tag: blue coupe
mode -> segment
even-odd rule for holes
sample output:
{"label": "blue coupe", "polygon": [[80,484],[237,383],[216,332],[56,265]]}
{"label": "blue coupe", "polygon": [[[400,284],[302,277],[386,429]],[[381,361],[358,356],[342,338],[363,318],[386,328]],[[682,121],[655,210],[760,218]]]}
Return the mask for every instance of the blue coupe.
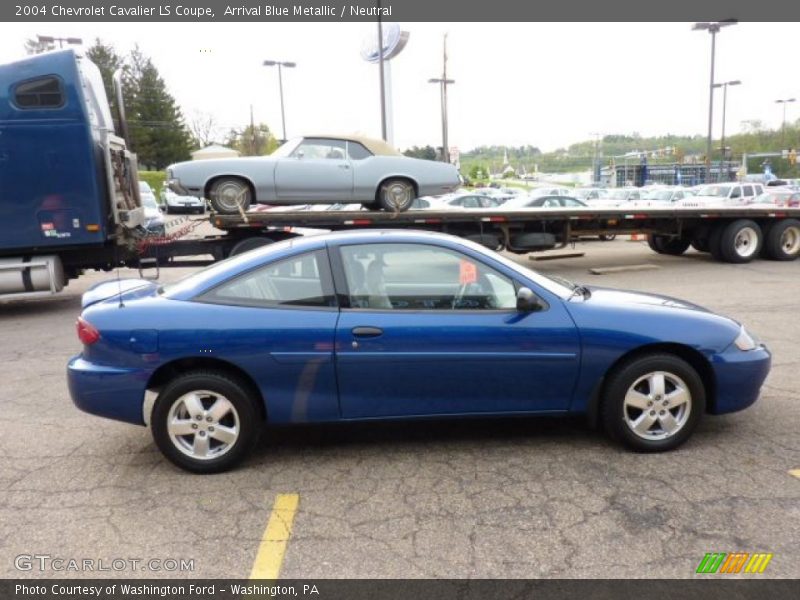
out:
{"label": "blue coupe", "polygon": [[227,470],[247,454],[265,421],[276,424],[475,415],[584,414],[603,424],[610,435],[635,451],[669,451],[687,440],[704,413],[721,414],[745,409],[756,400],[770,367],[771,354],[736,322],[675,298],[578,285],[541,275],[464,239],[422,232],[360,231],[292,239],[238,255],[165,287],[141,279],[101,283],[85,293],[77,329],[84,348],[68,365],[69,390],[77,407],[90,413],[150,427],[156,444],[170,461],[195,473]]}

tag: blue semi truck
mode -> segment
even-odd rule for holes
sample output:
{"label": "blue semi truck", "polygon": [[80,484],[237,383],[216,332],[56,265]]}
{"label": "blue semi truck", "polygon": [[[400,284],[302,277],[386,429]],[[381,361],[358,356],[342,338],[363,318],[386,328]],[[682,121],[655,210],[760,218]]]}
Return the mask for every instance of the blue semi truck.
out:
{"label": "blue semi truck", "polygon": [[111,270],[116,268],[188,263],[175,257],[206,257],[193,263],[219,259],[298,234],[297,228],[336,230],[363,228],[410,228],[444,232],[471,239],[491,248],[523,253],[566,245],[576,237],[636,233],[645,233],[654,252],[680,255],[691,245],[725,262],[744,263],[760,255],[777,260],[795,260],[800,254],[800,209],[771,206],[724,208],[648,208],[480,210],[423,210],[396,214],[378,211],[270,211],[210,216],[210,225],[219,231],[191,239],[171,239],[170,234],[155,242],[148,237],[138,184],[136,156],[128,148],[119,72],[113,79],[119,112],[117,133],[98,67],[73,49],[44,53],[0,66],[0,300],[56,294],[87,269]]}

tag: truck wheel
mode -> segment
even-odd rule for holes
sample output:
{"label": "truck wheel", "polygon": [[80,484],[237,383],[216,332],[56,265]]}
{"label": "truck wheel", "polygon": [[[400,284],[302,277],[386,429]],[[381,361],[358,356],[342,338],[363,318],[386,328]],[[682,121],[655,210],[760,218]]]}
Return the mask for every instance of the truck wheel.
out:
{"label": "truck wheel", "polygon": [[265,237],[249,237],[237,242],[232,248],[228,256],[233,256],[271,244],[274,241]]}
{"label": "truck wheel", "polygon": [[789,261],[794,260],[800,256],[800,222],[796,219],[785,219],[771,225],[765,235],[763,251],[766,257],[773,260],[782,261]]}
{"label": "truck wheel", "polygon": [[763,241],[763,237],[761,229],[757,223],[748,219],[740,219],[730,223],[715,231],[711,238],[717,237],[716,244],[717,248],[715,254],[715,245],[712,241],[711,250],[715,257],[725,262],[739,264],[748,263],[759,254]]}
{"label": "truck wheel", "polygon": [[239,214],[239,209],[247,210],[252,202],[252,192],[248,183],[240,178],[232,177],[225,177],[217,180],[213,183],[210,189],[210,199],[213,209],[220,214]]}
{"label": "truck wheel", "polygon": [[409,180],[403,179],[390,179],[382,183],[378,191],[378,203],[380,207],[387,211],[396,212],[402,212],[408,210],[411,206],[416,196],[415,190],[413,185]]}
{"label": "truck wheel", "polygon": [[660,254],[664,254],[676,256],[682,255],[686,251],[690,245],[690,240],[681,238],[671,238],[666,236],[654,234],[648,234],[648,244],[651,249]]}
{"label": "truck wheel", "polygon": [[213,473],[228,470],[243,459],[257,441],[261,419],[253,397],[246,385],[225,373],[210,371],[195,371],[180,375],[167,384],[159,394],[153,409],[151,431],[156,444],[166,458],[183,469],[197,473]]}
{"label": "truck wheel", "polygon": [[709,242],[708,238],[696,238],[691,241],[691,247],[695,249],[696,251],[706,253],[710,252],[709,246]]}
{"label": "truck wheel", "polygon": [[495,234],[485,233],[480,234],[475,234],[469,235],[463,238],[481,245],[491,250],[497,251],[503,248],[502,247],[499,236]]}

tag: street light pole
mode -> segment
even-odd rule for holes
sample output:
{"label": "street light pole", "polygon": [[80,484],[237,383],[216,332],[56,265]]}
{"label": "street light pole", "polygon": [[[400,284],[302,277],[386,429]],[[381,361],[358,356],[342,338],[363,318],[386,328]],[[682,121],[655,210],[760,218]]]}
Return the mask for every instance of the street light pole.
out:
{"label": "street light pole", "polygon": [[264,60],[263,63],[264,66],[277,66],[278,70],[280,103],[281,113],[283,142],[287,141],[285,118],[284,99],[282,81],[282,67],[291,68],[297,67],[295,62],[282,61]]}
{"label": "street light pole", "polygon": [[447,86],[456,82],[447,78],[447,34],[445,34],[443,41],[443,71],[442,78],[434,78],[428,79],[429,83],[438,83],[440,87],[441,115],[442,121],[442,137],[443,141],[442,158],[444,162],[450,162],[448,140],[447,92]]}
{"label": "street light pole", "polygon": [[602,134],[597,132],[594,132],[589,134],[595,137],[594,150],[593,162],[592,169],[592,182],[595,184],[599,183],[598,173],[599,175],[598,161],[599,141]]}
{"label": "street light pole", "polygon": [[794,98],[789,98],[787,99],[780,99],[775,101],[775,102],[783,105],[782,133],[781,138],[781,145],[782,149],[785,149],[785,137],[786,115],[786,107],[788,103],[792,103],[797,100]]}
{"label": "street light pole", "polygon": [[725,138],[726,112],[726,108],[727,90],[728,86],[736,86],[741,84],[741,80],[733,80],[721,83],[714,84],[714,88],[722,87],[723,89],[722,129],[721,138],[721,153],[720,164],[718,176],[718,181],[722,181],[722,174],[724,162],[726,157]]}
{"label": "street light pole", "polygon": [[715,49],[716,35],[722,27],[733,25],[738,21],[732,19],[718,22],[699,22],[694,24],[692,30],[707,30],[711,35],[711,62],[709,92],[709,110],[706,159],[705,164],[705,182],[709,184],[710,176],[711,159],[712,149],[713,115],[714,86],[715,61]]}

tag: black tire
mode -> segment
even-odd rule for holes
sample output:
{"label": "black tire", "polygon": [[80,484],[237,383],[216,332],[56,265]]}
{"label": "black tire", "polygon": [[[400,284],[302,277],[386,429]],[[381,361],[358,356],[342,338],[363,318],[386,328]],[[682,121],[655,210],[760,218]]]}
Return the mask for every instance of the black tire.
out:
{"label": "black tire", "polygon": [[[249,387],[228,374],[214,371],[195,371],[180,375],[167,384],[160,392],[154,406],[151,421],[151,430],[155,443],[166,458],[179,467],[195,473],[216,473],[231,469],[247,455],[255,444],[262,425],[259,411]],[[222,420],[209,422],[202,418],[197,420],[197,428],[192,424],[198,432],[176,437],[177,442],[173,442],[168,426],[181,401],[188,393],[201,391],[211,393],[201,396],[201,405],[205,412],[212,404],[215,396],[225,398],[235,409],[226,413]],[[190,443],[187,438],[191,436],[192,440],[207,436],[212,452],[219,452],[223,444],[214,439],[213,428],[231,427],[234,422],[238,428],[238,435],[226,450],[218,456],[204,459],[192,457],[177,446]],[[185,420],[194,421],[188,413]],[[214,449],[213,443],[221,444]]]}
{"label": "black tire", "polygon": [[612,241],[618,236],[615,234],[601,234],[598,236],[600,241]]}
{"label": "black tire", "polygon": [[667,236],[655,234],[649,234],[647,239],[649,247],[657,253],[676,256],[682,255],[686,251],[690,245],[690,240],[676,237],[671,238]]}
{"label": "black tire", "polygon": [[264,237],[255,236],[246,238],[236,243],[232,248],[228,256],[232,256],[244,253],[273,243],[272,239]]}
{"label": "black tire", "polygon": [[555,235],[550,233],[524,233],[513,236],[510,240],[511,247],[519,249],[546,249],[553,248],[556,244]]}
{"label": "black tire", "polygon": [[[706,398],[703,381],[693,367],[675,355],[663,353],[654,353],[633,358],[618,365],[609,376],[604,387],[601,409],[601,418],[606,430],[613,439],[638,452],[658,452],[671,450],[683,444],[692,434],[705,410]],[[688,398],[685,403],[671,408],[663,404],[677,388],[671,386],[676,380],[687,387]],[[665,396],[658,397],[651,387],[645,395],[644,390],[648,388],[646,376],[665,373]],[[658,438],[667,432],[661,420],[668,412],[681,426],[666,437]],[[646,401],[642,410],[626,404],[626,394],[640,390],[639,396]],[[648,429],[640,434],[635,433],[629,422],[636,423],[638,418],[655,419]],[[685,404],[689,409],[681,409]],[[641,424],[645,425],[650,421],[645,421]]]}
{"label": "black tire", "polygon": [[481,234],[475,234],[464,236],[466,239],[481,245],[491,250],[497,251],[502,249],[502,244],[498,235],[489,233],[483,233]]}
{"label": "black tire", "polygon": [[721,251],[721,245],[720,240],[727,223],[723,222],[715,225],[712,229],[708,239],[708,245],[709,251],[714,259],[721,262],[724,261]]}
{"label": "black tire", "polygon": [[209,190],[209,197],[212,208],[219,214],[239,214],[239,208],[246,211],[253,201],[253,192],[249,183],[241,178],[235,177],[223,177],[214,181]]}
{"label": "black tire", "polygon": [[728,224],[720,231],[717,243],[719,258],[725,262],[739,264],[748,263],[759,255],[763,241],[763,236],[760,226],[754,221],[747,219],[739,219]]}
{"label": "black tire", "polygon": [[387,179],[382,183],[377,191],[378,206],[386,211],[395,212],[404,212],[410,208],[416,196],[416,191],[412,182],[406,179],[399,178]]}
{"label": "black tire", "polygon": [[173,214],[173,212],[172,208],[168,205],[166,207],[166,214]]}
{"label": "black tire", "polygon": [[706,253],[710,252],[709,243],[709,238],[696,238],[691,241],[691,247],[695,249],[696,251]]}
{"label": "black tire", "polygon": [[762,251],[766,258],[778,261],[789,261],[797,259],[800,254],[800,222],[796,219],[782,219],[769,227],[764,236],[764,243]]}

